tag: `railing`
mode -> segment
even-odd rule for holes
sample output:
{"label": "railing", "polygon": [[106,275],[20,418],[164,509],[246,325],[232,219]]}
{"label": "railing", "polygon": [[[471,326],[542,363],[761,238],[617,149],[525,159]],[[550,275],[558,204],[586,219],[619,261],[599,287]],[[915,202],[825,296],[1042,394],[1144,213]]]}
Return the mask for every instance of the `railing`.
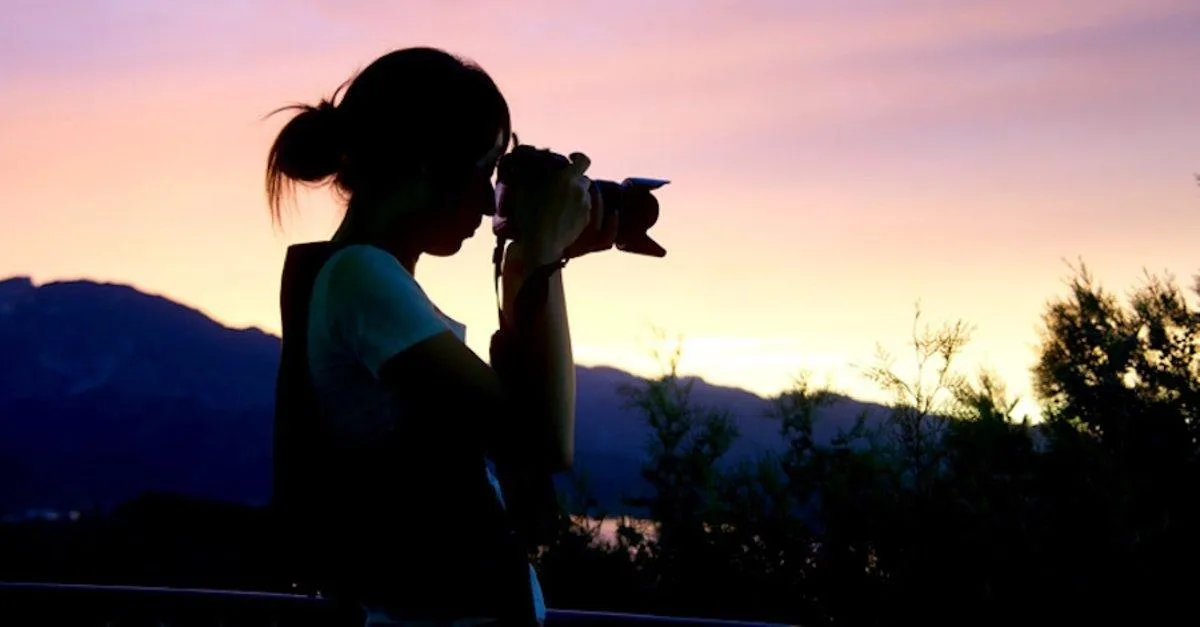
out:
{"label": "railing", "polygon": [[[284,627],[292,625],[319,626],[363,625],[364,618],[358,609],[340,608],[320,597],[275,593],[222,590],[40,583],[0,582],[0,624],[91,625],[117,627],[127,625],[155,625],[161,627],[176,625],[256,625]],[[693,625],[699,627],[782,627],[777,624],[617,613],[549,609],[545,627],[591,625]]]}

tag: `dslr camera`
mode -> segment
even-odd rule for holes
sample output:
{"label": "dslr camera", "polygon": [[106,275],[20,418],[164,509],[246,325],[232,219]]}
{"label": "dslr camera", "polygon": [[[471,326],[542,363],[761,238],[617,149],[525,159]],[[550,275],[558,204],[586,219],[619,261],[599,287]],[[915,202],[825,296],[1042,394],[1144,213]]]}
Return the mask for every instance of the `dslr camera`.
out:
{"label": "dslr camera", "polygon": [[[627,178],[619,183],[610,180],[592,179],[592,186],[597,189],[602,200],[604,215],[595,217],[603,224],[614,218],[618,219],[615,247],[620,251],[662,258],[667,251],[646,232],[658,221],[660,204],[651,192],[670,182],[666,180],[642,178]],[[516,210],[508,191],[549,178],[571,164],[568,158],[548,150],[520,144],[502,157],[497,165],[496,210],[493,220],[493,232],[498,238],[519,241],[521,237],[514,221],[508,219]]]}

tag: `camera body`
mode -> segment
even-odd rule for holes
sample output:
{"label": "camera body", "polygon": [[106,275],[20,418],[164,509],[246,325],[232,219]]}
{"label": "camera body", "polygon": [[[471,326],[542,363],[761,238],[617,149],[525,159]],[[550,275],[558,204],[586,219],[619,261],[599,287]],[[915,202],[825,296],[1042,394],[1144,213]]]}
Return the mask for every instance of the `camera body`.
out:
{"label": "camera body", "polygon": [[[647,231],[657,222],[659,215],[659,202],[651,193],[669,182],[665,180],[642,178],[627,178],[620,182],[593,179],[592,184],[601,196],[604,212],[599,218],[603,224],[614,218],[618,220],[615,248],[625,252],[663,258],[667,251],[648,235]],[[501,158],[497,166],[496,212],[493,218],[493,231],[498,237],[519,241],[521,237],[514,221],[509,219],[516,210],[511,194],[511,190],[543,181],[557,174],[570,165],[570,161],[564,156],[545,149],[540,149],[527,145],[519,145]]]}

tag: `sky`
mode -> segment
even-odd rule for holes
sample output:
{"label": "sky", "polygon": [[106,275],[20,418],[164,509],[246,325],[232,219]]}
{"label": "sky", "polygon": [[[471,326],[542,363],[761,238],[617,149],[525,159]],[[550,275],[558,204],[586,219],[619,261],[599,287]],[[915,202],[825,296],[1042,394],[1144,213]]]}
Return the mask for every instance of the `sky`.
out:
{"label": "sky", "polygon": [[[649,375],[662,370],[653,354],[682,339],[681,371],[767,395],[786,389],[802,371],[860,399],[885,399],[861,374],[882,344],[906,371],[915,306],[930,325],[963,319],[976,329],[961,366],[994,368],[1034,414],[1029,381],[1045,304],[1064,294],[1071,263],[1083,260],[1107,288],[1126,293],[1149,272],[1174,274],[1184,284],[1200,267],[1200,186],[1200,4],[1192,0],[987,1],[609,0],[204,1],[110,0],[0,0],[0,277],[26,274],[38,282],[82,278],[126,284],[194,306],[227,325],[278,331],[278,276],[287,245],[329,237],[341,210],[328,190],[306,191],[281,230],[272,227],[262,190],[266,150],[286,117],[263,117],[286,103],[316,102],[376,57],[395,48],[428,44],[474,59],[492,75],[508,98],[522,142],[591,156],[595,178],[640,176],[671,179],[659,193],[663,214],[651,233],[670,251],[663,260],[613,252],[572,261],[565,275],[576,359]],[[468,343],[483,356],[496,323],[489,257],[493,242],[483,227],[456,257],[421,260],[416,277],[443,311],[469,325]]]}

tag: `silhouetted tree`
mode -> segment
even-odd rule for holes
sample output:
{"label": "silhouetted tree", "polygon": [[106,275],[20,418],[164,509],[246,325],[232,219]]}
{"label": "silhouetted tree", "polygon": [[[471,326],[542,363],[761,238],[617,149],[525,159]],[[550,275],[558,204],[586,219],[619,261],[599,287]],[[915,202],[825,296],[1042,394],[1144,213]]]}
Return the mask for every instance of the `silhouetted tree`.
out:
{"label": "silhouetted tree", "polygon": [[[644,540],[642,549],[655,561],[657,587],[655,593],[666,607],[682,613],[699,600],[724,605],[727,571],[713,567],[723,563],[728,553],[722,554],[712,532],[724,522],[729,504],[722,499],[725,479],[718,466],[739,434],[727,412],[695,405],[690,394],[695,380],[681,377],[677,371],[681,349],[677,348],[668,360],[666,371],[662,376],[621,390],[630,405],[642,412],[651,430],[642,477],[652,488],[651,496],[628,498],[628,504],[646,510],[653,525],[653,539],[648,541],[631,529],[625,529],[626,535]],[[718,604],[711,611],[721,612]]]}
{"label": "silhouetted tree", "polygon": [[1082,264],[1069,284],[1069,297],[1051,303],[1045,316],[1045,336],[1035,373],[1034,386],[1044,404],[1049,428],[1055,505],[1057,560],[1080,594],[1095,595],[1106,600],[1135,599],[1171,603],[1179,599],[1159,594],[1175,587],[1175,573],[1191,567],[1197,556],[1197,436],[1200,395],[1200,318],[1171,279],[1151,276],[1129,296],[1127,306],[1099,286]]}
{"label": "silhouetted tree", "polygon": [[[621,516],[615,539],[602,542],[598,512],[584,485],[565,493],[556,537],[534,556],[551,606],[773,620],[809,625],[1019,624],[1033,616],[1079,624],[1129,616],[1140,622],[1186,607],[1200,548],[1200,313],[1171,279],[1151,276],[1122,300],[1102,289],[1082,265],[1068,282],[1068,294],[1047,304],[1033,381],[1042,420],[1017,415],[1019,404],[994,373],[984,370],[968,378],[958,363],[972,330],[961,321],[930,328],[914,317],[910,364],[904,369],[884,350],[864,374],[892,396],[891,406],[860,416],[831,439],[818,438],[815,427],[842,396],[803,377],[771,403],[782,447],[736,465],[725,459],[738,434],[730,413],[694,402],[691,379],[678,375],[678,348],[660,375],[623,391],[650,428],[643,474],[649,492],[629,503],[646,512],[647,522]],[[90,515],[79,521],[0,525],[0,577],[268,587],[286,582],[286,573],[273,572],[260,511],[161,497],[148,497],[107,515]]]}

